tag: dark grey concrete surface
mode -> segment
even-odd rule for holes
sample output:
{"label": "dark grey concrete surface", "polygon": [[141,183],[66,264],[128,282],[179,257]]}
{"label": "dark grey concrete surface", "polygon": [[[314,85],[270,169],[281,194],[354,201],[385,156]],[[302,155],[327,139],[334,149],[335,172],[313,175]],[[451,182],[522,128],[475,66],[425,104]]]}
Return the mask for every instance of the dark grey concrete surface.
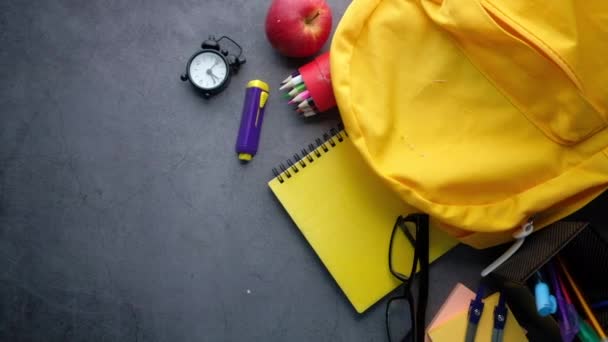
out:
{"label": "dark grey concrete surface", "polygon": [[[357,315],[267,187],[272,168],[340,120],[336,112],[314,120],[303,120],[292,113],[276,91],[277,83],[303,61],[289,61],[276,54],[267,43],[262,26],[269,1],[172,0],[122,1],[29,1],[3,0],[0,5],[0,341],[384,341],[384,301],[363,315]],[[248,61],[225,92],[207,102],[196,95],[178,79],[188,58],[208,34],[229,35],[243,45]],[[258,155],[249,165],[241,165],[233,152],[246,81],[256,78],[264,79],[273,86]],[[431,267],[430,317],[458,280],[475,287],[477,274],[492,252],[460,247]],[[347,0],[331,0],[336,25],[347,5]]]}

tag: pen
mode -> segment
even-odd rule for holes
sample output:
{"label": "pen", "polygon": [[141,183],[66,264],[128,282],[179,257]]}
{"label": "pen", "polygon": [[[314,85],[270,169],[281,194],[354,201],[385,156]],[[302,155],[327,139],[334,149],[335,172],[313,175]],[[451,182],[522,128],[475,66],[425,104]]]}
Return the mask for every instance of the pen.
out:
{"label": "pen", "polygon": [[600,338],[592,327],[585,321],[582,318],[578,317],[580,329],[578,335],[579,339],[583,342],[601,342]]}
{"label": "pen", "polygon": [[554,262],[549,262],[548,269],[558,306],[560,317],[559,323],[560,333],[564,342],[569,342],[573,340],[577,333],[579,328],[578,325],[578,321],[575,310],[571,305],[567,303],[562,292],[555,267]]}

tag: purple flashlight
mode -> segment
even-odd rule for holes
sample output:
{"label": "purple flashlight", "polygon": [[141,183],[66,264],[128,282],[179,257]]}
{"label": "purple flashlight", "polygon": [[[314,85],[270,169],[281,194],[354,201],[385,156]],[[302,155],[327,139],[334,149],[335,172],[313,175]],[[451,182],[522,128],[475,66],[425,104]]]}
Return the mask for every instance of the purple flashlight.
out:
{"label": "purple flashlight", "polygon": [[240,160],[245,161],[250,161],[257,152],[263,119],[265,109],[269,95],[269,88],[268,84],[260,80],[253,80],[247,83],[245,99],[239,131],[236,144],[236,152]]}

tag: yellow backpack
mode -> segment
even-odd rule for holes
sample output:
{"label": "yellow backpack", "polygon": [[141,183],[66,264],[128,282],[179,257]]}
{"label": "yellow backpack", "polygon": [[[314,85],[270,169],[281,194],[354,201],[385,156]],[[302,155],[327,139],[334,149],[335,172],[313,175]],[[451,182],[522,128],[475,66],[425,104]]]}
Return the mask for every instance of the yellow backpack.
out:
{"label": "yellow backpack", "polygon": [[579,209],[608,187],[608,1],[604,0],[354,0],[338,26],[331,47],[331,67],[334,92],[345,126],[358,150],[379,176],[406,202],[433,217],[464,243],[481,248],[508,241],[533,218],[535,228],[541,228]]}

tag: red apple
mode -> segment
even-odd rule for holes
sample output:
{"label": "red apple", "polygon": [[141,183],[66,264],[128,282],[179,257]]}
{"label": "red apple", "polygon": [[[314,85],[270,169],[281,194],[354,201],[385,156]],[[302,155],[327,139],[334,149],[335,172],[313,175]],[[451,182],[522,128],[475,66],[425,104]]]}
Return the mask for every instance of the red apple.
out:
{"label": "red apple", "polygon": [[273,0],[267,14],[265,27],[267,37],[273,47],[282,54],[289,57],[308,57],[314,55],[321,49],[328,38],[331,31],[332,23],[332,16],[331,9],[324,0]]}

